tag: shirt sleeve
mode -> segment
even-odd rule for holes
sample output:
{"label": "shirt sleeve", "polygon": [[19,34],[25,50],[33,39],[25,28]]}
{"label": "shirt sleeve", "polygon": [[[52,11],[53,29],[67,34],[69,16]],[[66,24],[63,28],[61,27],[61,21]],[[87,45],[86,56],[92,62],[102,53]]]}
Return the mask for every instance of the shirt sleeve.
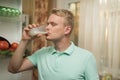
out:
{"label": "shirt sleeve", "polygon": [[38,50],[34,53],[31,55],[27,57],[33,64],[35,66],[37,66],[37,62],[39,61],[39,57],[40,57],[42,53],[45,53],[45,47],[41,48],[43,49]]}
{"label": "shirt sleeve", "polygon": [[37,59],[38,53],[36,53],[32,54],[32,55],[27,57],[33,64],[35,67],[37,64]]}
{"label": "shirt sleeve", "polygon": [[85,80],[99,80],[98,72],[97,68],[96,61],[95,57],[91,54],[88,59],[87,62],[85,70]]}

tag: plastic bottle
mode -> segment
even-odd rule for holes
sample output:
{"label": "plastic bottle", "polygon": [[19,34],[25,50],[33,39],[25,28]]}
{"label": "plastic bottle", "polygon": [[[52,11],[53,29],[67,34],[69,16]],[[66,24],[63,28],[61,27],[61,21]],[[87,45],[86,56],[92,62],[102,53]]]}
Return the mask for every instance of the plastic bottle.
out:
{"label": "plastic bottle", "polygon": [[16,13],[14,9],[12,9],[11,12],[12,12],[11,16],[15,16]]}
{"label": "plastic bottle", "polygon": [[18,16],[20,15],[20,11],[16,9],[15,11],[15,15]]}
{"label": "plastic bottle", "polygon": [[1,13],[3,12],[1,10],[2,8],[0,5],[0,15],[3,15]]}
{"label": "plastic bottle", "polygon": [[0,6],[0,16],[11,17],[15,17],[20,15],[22,13],[17,9],[9,7]]}
{"label": "plastic bottle", "polygon": [[3,7],[1,10],[1,14],[2,16],[6,16],[7,14],[7,9]]}
{"label": "plastic bottle", "polygon": [[9,18],[12,14],[12,12],[10,8],[7,8],[7,16],[9,16]]}

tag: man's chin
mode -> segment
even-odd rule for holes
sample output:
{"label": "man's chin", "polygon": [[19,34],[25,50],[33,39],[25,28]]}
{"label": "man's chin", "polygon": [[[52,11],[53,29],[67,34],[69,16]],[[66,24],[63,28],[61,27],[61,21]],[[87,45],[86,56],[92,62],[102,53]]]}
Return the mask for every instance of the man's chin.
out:
{"label": "man's chin", "polygon": [[51,39],[47,38],[45,39],[48,41],[53,41]]}

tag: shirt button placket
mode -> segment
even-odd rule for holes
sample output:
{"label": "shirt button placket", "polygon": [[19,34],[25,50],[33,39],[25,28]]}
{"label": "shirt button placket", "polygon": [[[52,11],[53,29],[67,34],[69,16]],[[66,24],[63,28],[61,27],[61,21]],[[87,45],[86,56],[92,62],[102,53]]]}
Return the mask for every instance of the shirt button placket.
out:
{"label": "shirt button placket", "polygon": [[59,63],[60,59],[59,61],[61,53],[59,52],[57,52],[55,56],[56,56],[55,67],[55,71],[58,72],[59,68]]}

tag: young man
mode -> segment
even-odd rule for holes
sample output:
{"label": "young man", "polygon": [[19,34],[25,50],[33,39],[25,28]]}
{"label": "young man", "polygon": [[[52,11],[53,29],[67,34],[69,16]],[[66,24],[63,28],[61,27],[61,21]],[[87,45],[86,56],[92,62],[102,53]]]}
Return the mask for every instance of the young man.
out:
{"label": "young man", "polygon": [[[28,33],[29,33],[29,30],[35,27],[37,27],[37,25],[33,24],[26,27],[25,28],[23,31],[23,35],[20,43],[19,46],[12,57],[12,58],[9,65],[8,70],[13,73],[16,73],[31,69],[35,66],[38,68],[39,76],[39,80],[99,80],[96,64],[96,61],[93,55],[93,54],[86,50],[78,47],[74,45],[74,44],[70,39],[70,35],[72,31],[74,23],[73,17],[74,17],[72,13],[70,11],[63,9],[58,9],[60,10],[54,9],[51,12],[50,16],[49,16],[46,28],[47,35],[46,33],[46,39],[53,42],[54,46],[45,47],[41,49],[36,51],[33,55],[26,57],[28,58],[23,59],[23,55],[25,51],[27,44],[30,39],[32,39]],[[39,37],[42,35],[40,34],[39,34],[35,37]]]}

